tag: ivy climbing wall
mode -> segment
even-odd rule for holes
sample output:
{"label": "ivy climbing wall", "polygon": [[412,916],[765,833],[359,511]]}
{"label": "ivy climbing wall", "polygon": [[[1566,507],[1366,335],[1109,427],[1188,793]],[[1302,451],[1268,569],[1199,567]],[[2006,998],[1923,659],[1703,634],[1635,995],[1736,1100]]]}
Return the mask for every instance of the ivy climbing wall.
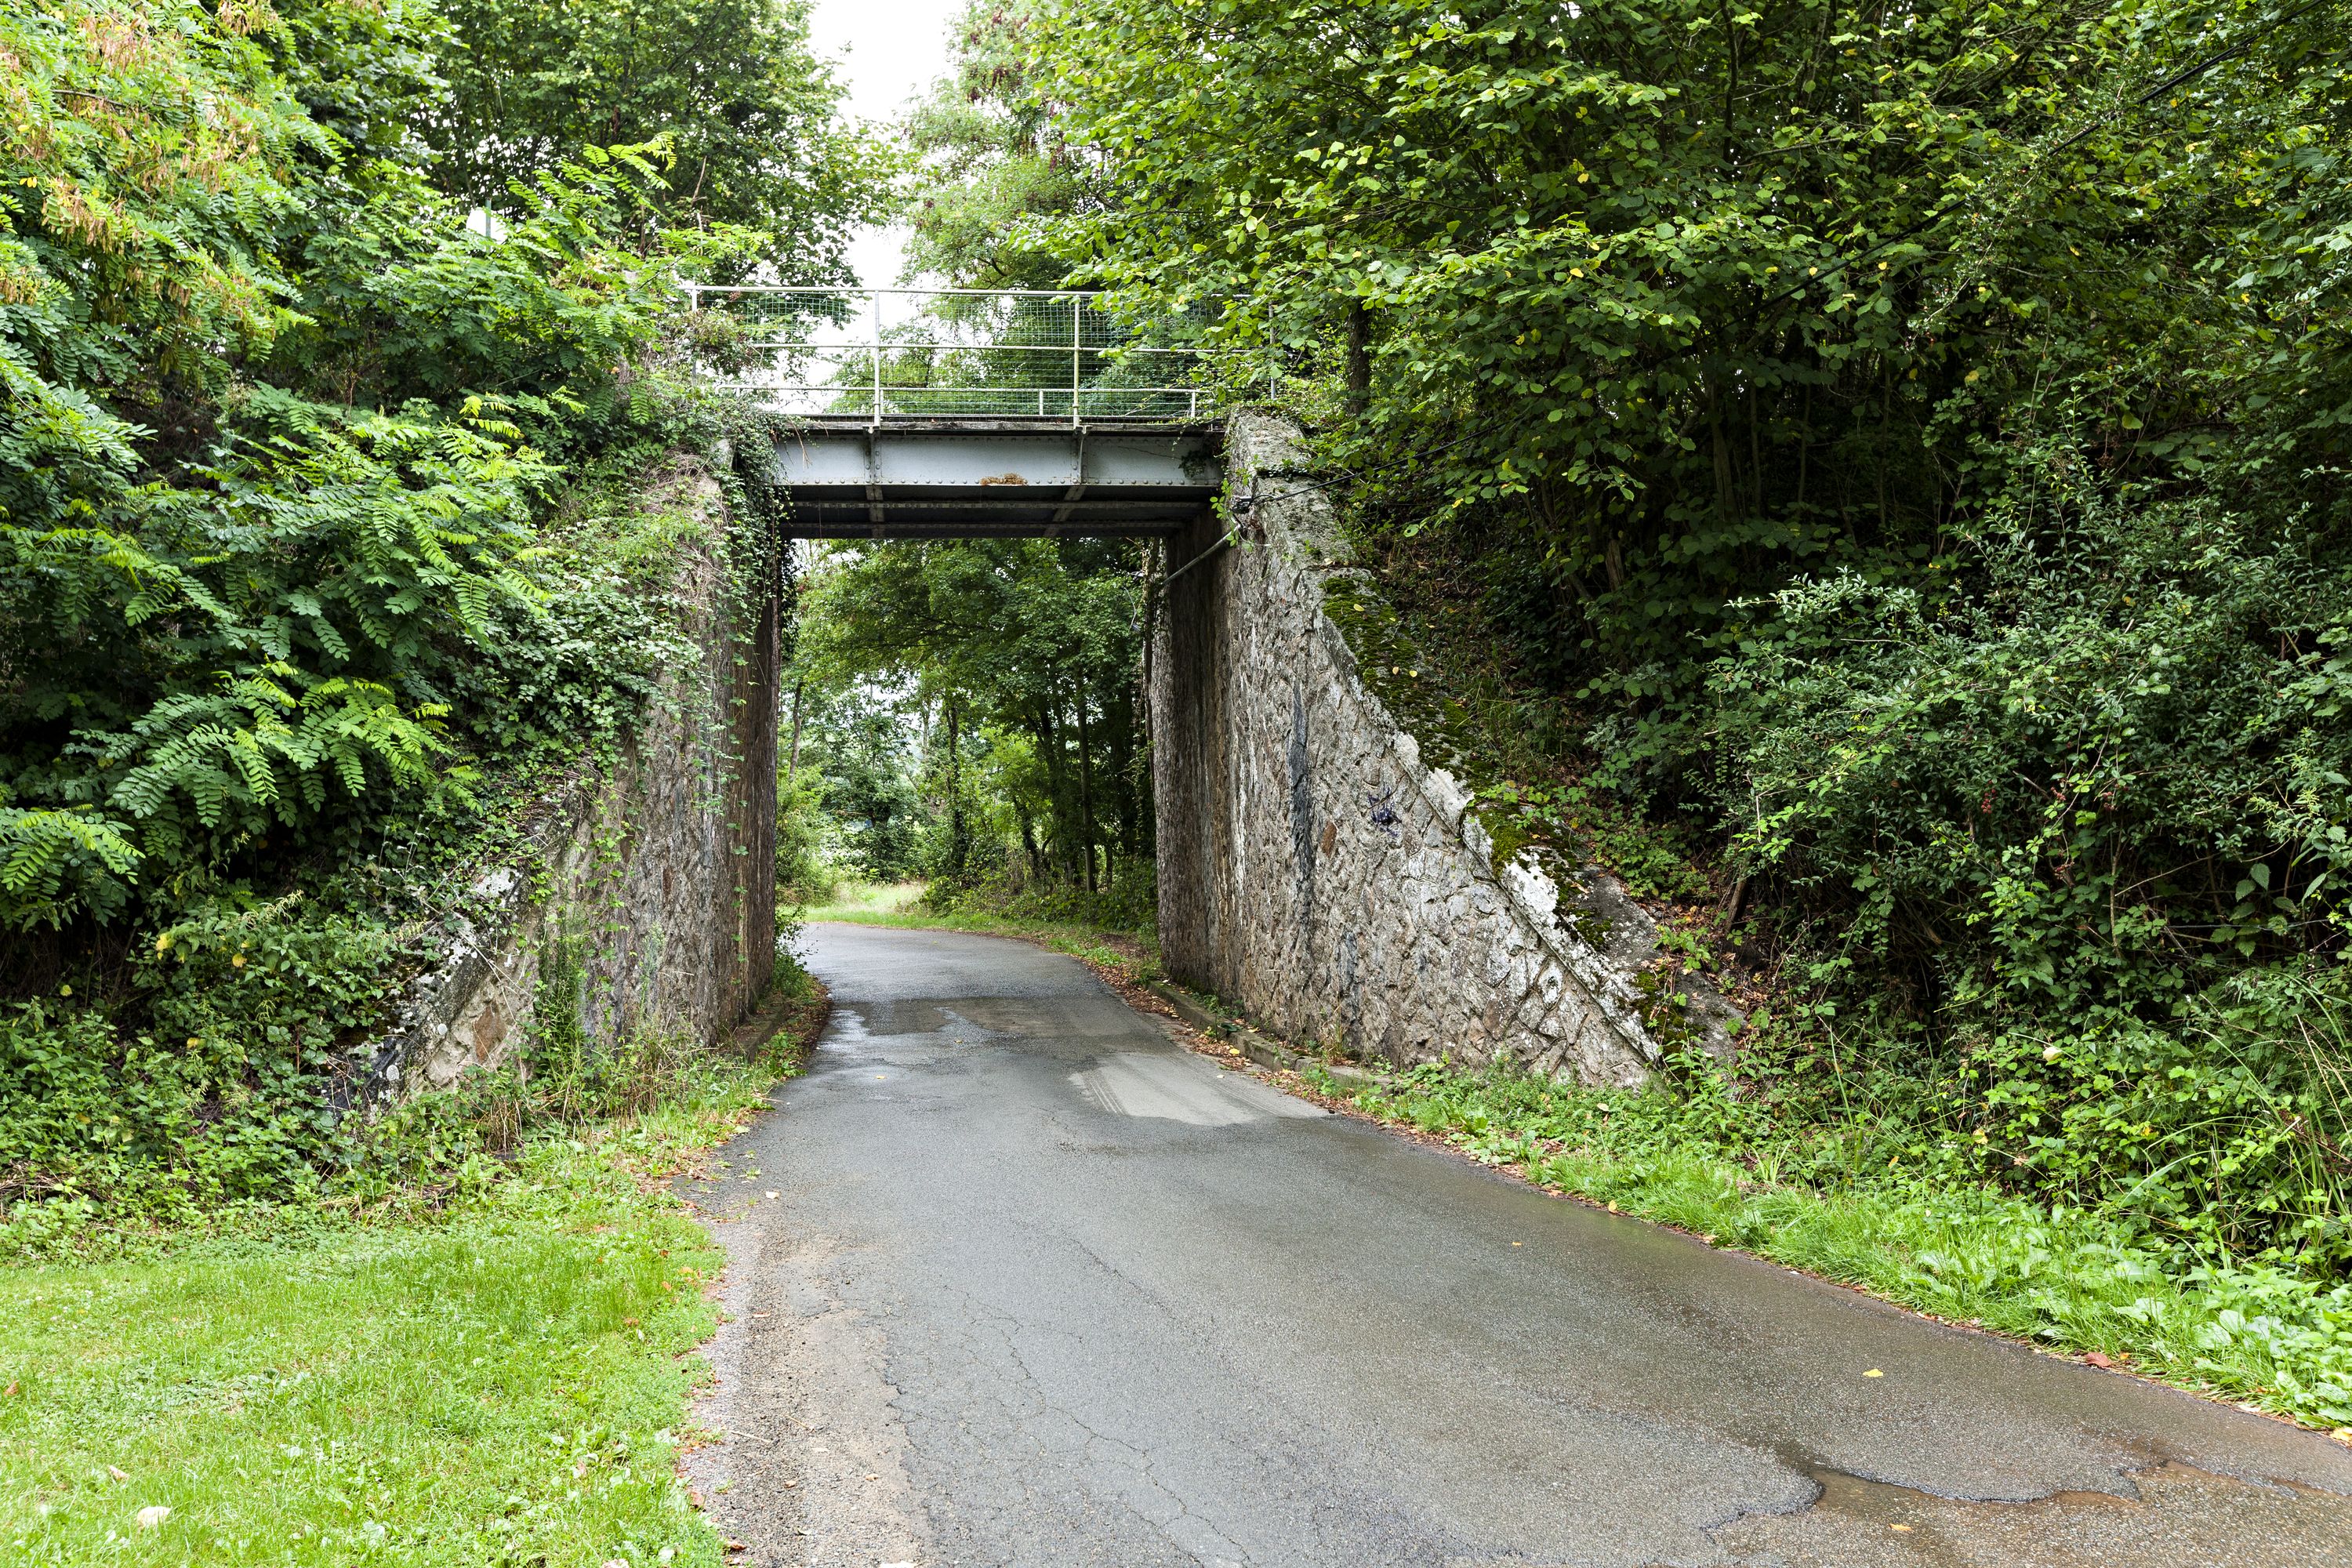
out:
{"label": "ivy climbing wall", "polygon": [[523,1044],[532,1026],[581,1038],[591,1052],[656,1033],[712,1044],[745,1016],[766,990],[774,962],[774,831],[780,569],[774,542],[737,523],[721,487],[700,460],[678,457],[647,480],[637,504],[679,513],[682,523],[670,595],[682,650],[633,733],[614,754],[582,757],[568,775],[550,781],[534,804],[528,854],[486,868],[439,923],[442,961],[422,974],[375,1056],[372,1096],[448,1086],[471,1067],[499,1065]]}
{"label": "ivy climbing wall", "polygon": [[1606,872],[1515,843],[1507,822],[1479,806],[1471,767],[1447,743],[1444,703],[1421,685],[1412,653],[1371,578],[1349,557],[1319,478],[1301,468],[1298,428],[1278,416],[1245,410],[1228,422],[1228,510],[1171,542],[1151,668],[1160,946],[1171,976],[1222,997],[1290,1040],[1401,1066],[1444,1056],[1600,1084],[1637,1083],[1668,1046],[1685,1040],[1726,1049],[1738,1016],[1720,997],[1659,962],[1656,925]]}

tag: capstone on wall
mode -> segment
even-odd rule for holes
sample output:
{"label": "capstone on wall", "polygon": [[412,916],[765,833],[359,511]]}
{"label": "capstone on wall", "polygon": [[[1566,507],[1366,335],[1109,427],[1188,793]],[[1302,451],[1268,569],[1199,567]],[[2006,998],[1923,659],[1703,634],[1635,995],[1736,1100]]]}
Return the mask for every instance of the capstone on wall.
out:
{"label": "capstone on wall", "polygon": [[[1661,1051],[1647,1020],[1661,1017],[1655,924],[1603,871],[1578,868],[1568,893],[1528,855],[1497,857],[1461,781],[1434,765],[1371,689],[1326,597],[1377,595],[1342,544],[1327,489],[1300,468],[1298,428],[1279,416],[1244,410],[1228,421],[1226,463],[1234,542],[1217,549],[1229,519],[1206,519],[1171,545],[1150,675],[1161,959],[1171,976],[1236,1004],[1277,1034],[1401,1066],[1444,1057],[1605,1085],[1641,1082]],[[1675,980],[1671,1016],[1701,1042],[1725,1044],[1737,1016],[1717,997]]]}
{"label": "capstone on wall", "polygon": [[[750,584],[729,563],[728,533],[736,524],[719,485],[699,460],[678,457],[648,482],[637,504],[688,517],[670,595],[690,658],[667,670],[636,731],[607,763],[586,759],[542,801],[524,857],[487,868],[437,925],[442,958],[415,981],[395,1023],[375,1050],[366,1097],[379,1100],[450,1085],[470,1068],[499,1066],[517,1050],[543,998],[573,1006],[593,1049],[637,1033],[667,1033],[713,1044],[747,1014],[768,987],[774,959],[773,877],[779,587],[771,564]],[[773,551],[747,552],[772,563]]]}

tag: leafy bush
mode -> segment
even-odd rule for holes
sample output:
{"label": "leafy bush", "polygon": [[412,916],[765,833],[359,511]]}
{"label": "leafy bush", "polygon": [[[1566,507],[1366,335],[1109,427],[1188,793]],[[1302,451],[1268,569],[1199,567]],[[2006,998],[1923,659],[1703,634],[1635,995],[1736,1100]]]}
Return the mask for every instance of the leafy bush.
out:
{"label": "leafy bush", "polygon": [[205,904],[167,928],[138,963],[132,984],[150,999],[129,1027],[114,1015],[64,997],[17,1004],[0,1016],[0,1177],[17,1196],[87,1194],[174,1213],[194,1206],[303,1195],[349,1158],[341,1116],[355,1088],[350,1047],[377,1024],[409,951],[394,934],[365,917],[318,914],[292,900],[250,910]]}
{"label": "leafy bush", "polygon": [[2333,721],[2323,661],[2352,621],[2352,555],[2312,518],[2267,528],[2189,503],[2138,506],[2060,496],[2060,521],[2031,529],[2006,510],[1949,552],[1953,582],[1940,588],[1876,584],[1851,572],[1753,604],[1738,648],[1716,661],[1706,702],[1652,721],[1649,754],[1690,744],[1659,731],[1703,721],[1720,766],[1736,853],[1846,914],[1843,940],[1916,976],[1931,996],[2053,1009],[2158,1008],[2240,961],[2335,945],[2344,932],[2352,729]]}
{"label": "leafy bush", "polygon": [[462,210],[309,117],[296,95],[408,89],[421,68],[408,37],[422,16],[394,10],[279,72],[268,44],[320,42],[307,5],[275,31],[268,11],[214,15],[184,1],[126,9],[77,4],[0,24],[0,47],[21,70],[19,111],[1,160],[6,287],[0,289],[0,927],[158,917],[250,871],[271,845],[315,839],[358,814],[441,806],[468,778],[446,732],[449,672],[480,652],[499,607],[536,605],[521,559],[558,471],[550,450],[627,414],[614,371],[650,346],[665,304],[652,275],[612,241],[652,174],[643,160],[595,153],[517,193],[522,207],[495,239],[467,228]]}
{"label": "leafy bush", "polygon": [[790,906],[824,903],[835,896],[841,880],[841,871],[835,858],[835,824],[825,809],[825,784],[820,776],[805,774],[789,780],[780,775],[778,785],[776,865],[780,917]]}

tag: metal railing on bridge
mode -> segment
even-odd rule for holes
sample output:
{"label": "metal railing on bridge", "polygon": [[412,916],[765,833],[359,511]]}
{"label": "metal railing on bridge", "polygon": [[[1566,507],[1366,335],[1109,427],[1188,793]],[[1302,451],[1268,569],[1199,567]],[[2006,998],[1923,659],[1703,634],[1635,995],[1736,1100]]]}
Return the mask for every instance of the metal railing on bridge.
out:
{"label": "metal railing on bridge", "polygon": [[1104,307],[1102,295],[1076,291],[688,285],[692,308],[724,312],[731,324],[726,334],[707,334],[703,348],[721,385],[749,393],[775,413],[823,420],[1004,419],[1068,423],[1192,423],[1214,418],[1251,383],[1247,353],[1206,342],[1213,311],[1136,319]]}

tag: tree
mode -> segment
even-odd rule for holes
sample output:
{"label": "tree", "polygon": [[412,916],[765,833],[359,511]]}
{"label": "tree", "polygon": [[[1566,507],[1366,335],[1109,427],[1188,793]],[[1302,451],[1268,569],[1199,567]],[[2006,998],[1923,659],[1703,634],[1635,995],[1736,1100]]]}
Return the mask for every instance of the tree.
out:
{"label": "tree", "polygon": [[469,231],[465,207],[420,178],[402,120],[432,96],[439,22],[418,5],[353,7],[309,0],[215,9],[180,0],[128,7],[75,4],[0,17],[0,47],[16,64],[19,109],[0,152],[0,927],[120,923],[338,855],[385,813],[456,808],[466,790],[466,753],[543,730],[515,690],[541,689],[562,664],[535,660],[527,679],[480,674],[549,624],[535,581],[549,498],[604,456],[671,435],[655,346],[675,305],[672,267],[744,259],[735,234],[663,231],[653,167],[633,150],[587,147],[509,194],[502,233]]}
{"label": "tree", "polygon": [[1100,173],[1091,151],[1066,140],[1058,106],[1040,96],[1035,43],[1043,26],[1038,9],[1030,0],[972,0],[952,33],[952,68],[907,118],[905,134],[919,161],[907,212],[913,229],[907,267],[911,277],[932,273],[964,288],[1060,288],[1070,265],[1046,240],[1051,222],[1100,208]]}
{"label": "tree", "polygon": [[1527,669],[1582,705],[1604,776],[1634,796],[1714,819],[1747,857],[1847,914],[1853,936],[1930,999],[1961,993],[2161,1008],[2183,980],[2165,963],[2116,961],[2154,931],[2209,978],[2230,943],[2276,953],[2341,940],[2351,745],[2324,721],[2352,610],[2352,516],[2340,484],[2352,404],[2345,236],[2352,231],[2352,79],[2340,53],[2343,5],[2058,0],[1856,8],[1835,0],[1595,0],[1595,4],[1078,0],[1036,42],[1038,92],[1106,162],[1105,215],[1066,222],[1061,241],[1131,295],[1243,298],[1247,332],[1277,332],[1356,487],[1356,520],[1372,539],[1458,552]]}
{"label": "tree", "polygon": [[[1139,562],[1133,545],[1104,541],[1006,540],[948,543],[897,542],[844,552],[809,577],[803,603],[800,660],[835,687],[871,677],[908,679],[940,719],[941,794],[951,806],[982,785],[1001,792],[982,815],[1009,815],[1033,858],[1090,890],[1150,854],[1149,791],[1141,775],[1142,717],[1134,694],[1141,631]],[[1018,735],[1026,745],[1008,748],[1003,739]]]}
{"label": "tree", "polygon": [[808,44],[808,0],[448,0],[437,68],[447,88],[422,121],[442,190],[495,210],[509,206],[513,186],[578,159],[583,147],[660,143],[665,185],[647,215],[647,229],[735,225],[767,234],[762,258],[785,280],[815,284],[850,281],[842,252],[850,227],[875,218],[888,162],[878,145],[838,117],[845,87]]}

